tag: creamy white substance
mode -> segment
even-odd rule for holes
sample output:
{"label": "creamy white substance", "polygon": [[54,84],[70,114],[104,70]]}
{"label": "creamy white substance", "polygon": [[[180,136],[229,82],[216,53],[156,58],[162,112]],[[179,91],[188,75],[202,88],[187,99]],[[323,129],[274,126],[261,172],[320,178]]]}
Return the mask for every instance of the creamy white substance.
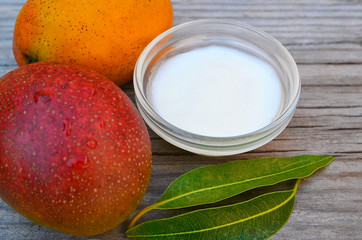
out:
{"label": "creamy white substance", "polygon": [[151,101],[155,110],[160,116],[173,125],[189,132],[206,136],[221,137],[229,137],[249,133],[262,128],[272,122],[280,109],[282,94],[281,84],[276,72],[270,65],[256,57],[235,49],[215,45],[196,49],[177,55],[166,60],[153,75],[152,84],[150,88]]}

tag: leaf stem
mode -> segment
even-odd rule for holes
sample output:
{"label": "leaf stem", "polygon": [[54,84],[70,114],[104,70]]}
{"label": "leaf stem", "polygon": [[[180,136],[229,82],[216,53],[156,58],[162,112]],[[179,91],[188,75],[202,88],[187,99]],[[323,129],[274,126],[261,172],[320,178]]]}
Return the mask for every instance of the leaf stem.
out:
{"label": "leaf stem", "polygon": [[153,204],[143,209],[136,214],[131,220],[127,228],[127,231],[132,228],[139,219],[140,218],[145,214],[158,207],[160,205],[156,203],[154,204]]}

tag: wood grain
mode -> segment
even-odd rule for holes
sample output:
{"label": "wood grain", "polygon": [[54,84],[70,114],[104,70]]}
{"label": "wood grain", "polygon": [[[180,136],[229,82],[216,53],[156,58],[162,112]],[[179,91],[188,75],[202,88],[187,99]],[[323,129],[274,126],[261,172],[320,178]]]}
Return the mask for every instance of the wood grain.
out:
{"label": "wood grain", "polygon": [[[271,34],[285,45],[297,62],[302,82],[302,94],[294,117],[284,132],[274,140],[266,145],[251,152],[234,156],[213,158],[194,155],[171,145],[160,138],[150,130],[153,150],[153,172],[148,190],[139,208],[143,208],[155,202],[170,183],[180,175],[197,167],[240,159],[275,156],[291,156],[303,154],[324,154],[333,155],[337,157],[329,166],[303,181],[297,193],[294,211],[288,223],[271,239],[362,239],[362,60],[362,0],[303,0],[297,1],[263,0],[246,1],[242,0],[173,0],[175,25],[196,19],[217,18],[238,20],[258,27]],[[125,239],[122,235],[125,224],[105,234],[87,238],[69,236],[34,224],[17,213],[0,200],[0,239],[8,240],[17,239],[95,239]],[[0,77],[17,66],[12,54],[12,36],[15,19],[25,0],[0,0]],[[169,216],[180,211],[157,211],[147,214],[141,221]],[[134,100],[134,93],[130,83],[122,88]],[[254,194],[250,192],[243,195]]]}

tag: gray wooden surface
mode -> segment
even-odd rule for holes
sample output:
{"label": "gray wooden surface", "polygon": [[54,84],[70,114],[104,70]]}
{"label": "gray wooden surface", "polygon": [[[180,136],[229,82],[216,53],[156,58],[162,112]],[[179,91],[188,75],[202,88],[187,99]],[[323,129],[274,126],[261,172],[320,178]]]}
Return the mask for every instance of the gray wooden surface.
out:
{"label": "gray wooden surface", "polygon": [[[192,20],[207,18],[222,18],[239,20],[265,30],[283,43],[289,50],[297,62],[302,80],[302,94],[294,117],[287,129],[276,139],[263,147],[248,153],[222,158],[213,158],[198,156],[179,149],[168,144],[151,131],[153,154],[153,170],[149,188],[139,208],[142,208],[156,201],[171,181],[187,171],[201,166],[226,162],[231,160],[275,156],[291,156],[303,154],[325,154],[337,156],[336,160],[328,166],[302,182],[297,193],[293,214],[287,224],[271,239],[362,239],[362,17],[362,0],[301,0],[297,1],[267,0],[173,0],[175,25]],[[122,235],[125,224],[105,234],[88,238],[82,238],[65,235],[37,225],[22,217],[0,200],[0,239],[55,239],[125,239]],[[0,77],[17,66],[11,51],[13,26],[17,15],[25,0],[0,0]],[[171,215],[175,212],[163,211],[156,211],[145,216],[142,221]],[[126,93],[133,99],[132,83],[123,87]]]}

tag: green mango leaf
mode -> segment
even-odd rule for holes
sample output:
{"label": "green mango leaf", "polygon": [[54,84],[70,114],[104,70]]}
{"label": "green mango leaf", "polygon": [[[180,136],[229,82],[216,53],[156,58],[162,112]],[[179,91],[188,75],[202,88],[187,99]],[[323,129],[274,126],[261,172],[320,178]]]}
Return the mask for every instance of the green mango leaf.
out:
{"label": "green mango leaf", "polygon": [[163,239],[172,240],[186,239],[190,240],[195,239],[235,240],[238,239],[266,239],[273,235],[282,228],[289,218],[293,209],[295,196],[297,189],[300,180],[297,180],[292,190],[268,193],[244,202],[226,206],[204,209],[191,212],[170,218],[145,222],[127,231],[127,236],[136,239],[155,239],[159,240]]}
{"label": "green mango leaf", "polygon": [[320,168],[326,166],[335,158],[330,156],[320,156],[304,155],[300,156],[287,158],[265,158],[235,161],[220,165],[202,167],[189,172],[181,176],[172,183],[166,190],[159,200],[155,204],[157,209],[175,209],[217,202],[248,190],[263,186],[273,185],[282,181],[307,177]]}
{"label": "green mango leaf", "polygon": [[146,213],[154,209],[174,209],[206,204],[214,203],[252,189],[264,186],[274,185],[279,182],[307,177],[317,170],[329,164],[335,158],[331,156],[302,155],[295,157],[263,158],[248,160],[235,161],[224,164],[202,167],[191,171],[181,176],[171,183],[159,200],[155,203],[139,212],[130,222],[129,228],[133,227],[137,220]]}

